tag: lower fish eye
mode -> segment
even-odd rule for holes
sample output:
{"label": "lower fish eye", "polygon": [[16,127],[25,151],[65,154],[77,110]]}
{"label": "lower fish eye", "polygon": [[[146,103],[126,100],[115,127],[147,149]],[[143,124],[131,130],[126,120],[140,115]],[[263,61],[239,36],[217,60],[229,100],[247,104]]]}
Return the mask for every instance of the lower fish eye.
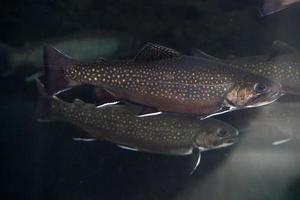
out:
{"label": "lower fish eye", "polygon": [[263,83],[256,83],[253,88],[254,90],[255,91],[261,93],[261,92],[265,92],[267,89],[267,85]]}

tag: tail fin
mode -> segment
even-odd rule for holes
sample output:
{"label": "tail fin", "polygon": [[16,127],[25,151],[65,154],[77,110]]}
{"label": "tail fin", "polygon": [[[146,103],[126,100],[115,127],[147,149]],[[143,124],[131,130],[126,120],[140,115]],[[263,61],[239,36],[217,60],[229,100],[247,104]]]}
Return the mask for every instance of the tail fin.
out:
{"label": "tail fin", "polygon": [[56,49],[52,47],[48,46],[44,46],[44,60],[46,79],[46,87],[48,94],[52,95],[52,94],[56,93],[61,90],[68,88],[72,85],[71,82],[66,79],[65,80],[64,74],[67,67],[71,64],[74,64],[79,62],[65,55]]}
{"label": "tail fin", "polygon": [[52,97],[47,94],[44,86],[40,81],[39,79],[36,79],[37,91],[38,91],[37,102],[36,108],[35,117],[37,120],[42,122],[45,121],[51,121],[51,113],[50,108],[51,110]]}
{"label": "tail fin", "polygon": [[259,13],[260,11],[261,16],[265,16],[270,15],[274,13],[278,12],[289,7],[292,4],[297,2],[296,0],[292,1],[282,0],[262,0],[262,2],[260,6]]}

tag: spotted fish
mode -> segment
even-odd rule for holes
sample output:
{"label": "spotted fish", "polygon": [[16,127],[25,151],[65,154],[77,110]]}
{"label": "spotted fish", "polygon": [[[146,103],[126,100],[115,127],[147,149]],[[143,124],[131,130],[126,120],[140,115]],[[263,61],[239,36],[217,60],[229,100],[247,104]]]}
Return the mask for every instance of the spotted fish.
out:
{"label": "spotted fish", "polygon": [[[280,82],[282,86],[283,92],[289,94],[300,95],[300,53],[292,48],[288,47],[285,53],[281,54],[275,52],[274,55],[256,56],[235,58],[226,60],[226,62],[230,63],[233,67],[247,71],[256,74],[275,80]],[[276,51],[281,50],[280,44],[282,47],[282,43],[278,41],[275,41],[272,48]]]}
{"label": "spotted fish", "polygon": [[78,82],[102,87],[118,98],[125,99],[155,108],[161,111],[198,114],[199,115],[208,116],[236,109],[241,109],[249,107],[254,107],[268,104],[279,98],[281,91],[281,85],[268,79],[233,68],[226,64],[210,59],[183,55],[173,49],[153,44],[147,44],[136,56],[133,60],[115,61],[111,61],[100,59],[93,63],[85,63],[70,58],[64,55],[54,48],[49,47],[45,47],[44,52],[44,60],[48,76],[49,90],[54,91],[58,89],[51,86],[51,82],[60,83],[63,85],[67,82]]}
{"label": "spotted fish", "polygon": [[273,80],[280,82],[282,86],[282,92],[286,94],[300,95],[300,54],[297,50],[285,43],[281,41],[274,41],[272,47],[267,55],[252,56],[246,57],[235,57],[224,60],[214,57],[198,49],[193,49],[193,55],[201,57],[204,57],[216,60],[216,61],[225,62],[235,68],[239,69],[255,74],[266,77]]}
{"label": "spotted fish", "polygon": [[39,100],[37,106],[37,117],[40,121],[51,120],[64,120],[81,128],[91,135],[91,137],[101,140],[106,140],[121,145],[127,146],[128,148],[146,152],[173,155],[186,155],[191,154],[194,148],[202,151],[231,145],[237,141],[238,131],[228,124],[212,118],[204,120],[198,120],[190,115],[170,114],[171,113],[154,116],[144,117],[136,115],[134,107],[123,105],[102,105],[97,107],[93,104],[88,104],[76,98],[73,103],[66,102],[55,96],[48,96],[44,89],[43,85],[38,81]]}

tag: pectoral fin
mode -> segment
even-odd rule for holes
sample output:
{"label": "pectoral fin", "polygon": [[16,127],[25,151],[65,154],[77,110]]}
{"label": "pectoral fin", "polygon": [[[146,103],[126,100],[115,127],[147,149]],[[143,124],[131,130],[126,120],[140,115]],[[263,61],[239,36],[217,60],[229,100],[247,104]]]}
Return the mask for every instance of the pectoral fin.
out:
{"label": "pectoral fin", "polygon": [[136,148],[135,148],[123,145],[116,145],[119,147],[126,150],[135,151],[140,151]]}
{"label": "pectoral fin", "polygon": [[208,118],[214,116],[222,114],[236,110],[238,108],[236,108],[232,106],[223,106],[221,109],[215,112],[208,114],[199,116],[200,120],[203,120]]}
{"label": "pectoral fin", "polygon": [[198,155],[197,160],[195,164],[195,165],[191,171],[190,174],[191,175],[195,172],[201,161],[201,150],[198,150]]}

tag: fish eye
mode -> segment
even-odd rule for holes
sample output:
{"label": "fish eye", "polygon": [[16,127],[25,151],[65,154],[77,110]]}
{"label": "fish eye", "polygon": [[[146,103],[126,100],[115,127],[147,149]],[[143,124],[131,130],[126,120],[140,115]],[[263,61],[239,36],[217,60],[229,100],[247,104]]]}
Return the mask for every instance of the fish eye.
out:
{"label": "fish eye", "polygon": [[257,83],[255,84],[253,90],[254,88],[254,91],[261,93],[266,91],[267,89],[267,85],[263,83]]}
{"label": "fish eye", "polygon": [[227,130],[223,129],[219,129],[217,133],[218,138],[219,137],[223,137],[226,136],[227,132]]}

